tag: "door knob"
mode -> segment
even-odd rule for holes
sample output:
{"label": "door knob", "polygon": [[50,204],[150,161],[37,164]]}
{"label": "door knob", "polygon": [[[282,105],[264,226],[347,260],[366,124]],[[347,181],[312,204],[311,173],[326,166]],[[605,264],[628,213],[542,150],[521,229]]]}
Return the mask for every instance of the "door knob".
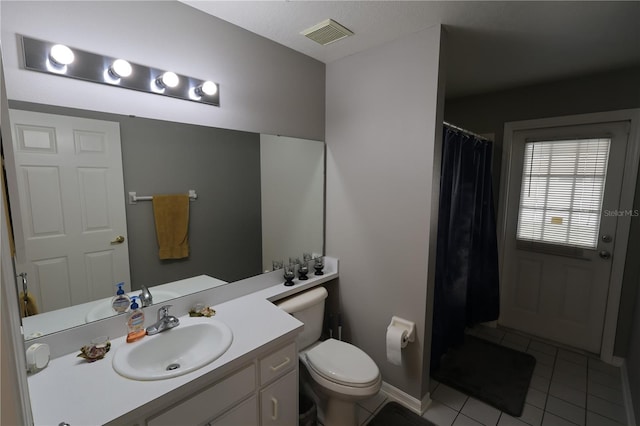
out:
{"label": "door knob", "polygon": [[608,251],[604,250],[599,252],[599,256],[603,259],[609,259],[611,257],[611,253]]}
{"label": "door knob", "polygon": [[112,239],[111,244],[120,244],[124,242],[125,241],[125,237],[121,235],[119,236],[117,236],[113,241]]}

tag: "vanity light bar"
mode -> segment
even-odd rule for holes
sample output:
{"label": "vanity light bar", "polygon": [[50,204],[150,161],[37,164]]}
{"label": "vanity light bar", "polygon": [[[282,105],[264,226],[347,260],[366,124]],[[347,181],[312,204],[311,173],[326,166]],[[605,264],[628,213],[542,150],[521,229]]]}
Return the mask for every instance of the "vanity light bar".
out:
{"label": "vanity light bar", "polygon": [[[98,83],[197,102],[216,106],[220,106],[220,91],[219,84],[182,75],[169,71],[137,64],[122,59],[97,54],[59,44],[18,35],[22,49],[25,69]],[[64,59],[63,63],[53,60],[53,54],[65,53],[70,60]]]}

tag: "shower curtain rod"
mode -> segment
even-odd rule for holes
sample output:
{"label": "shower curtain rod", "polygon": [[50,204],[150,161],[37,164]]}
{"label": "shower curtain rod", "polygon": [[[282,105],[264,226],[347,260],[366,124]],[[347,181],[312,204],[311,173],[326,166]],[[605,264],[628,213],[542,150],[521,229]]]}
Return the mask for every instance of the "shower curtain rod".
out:
{"label": "shower curtain rod", "polygon": [[487,138],[467,130],[454,125],[443,120],[443,124],[453,129],[474,137],[484,140],[488,140]]}

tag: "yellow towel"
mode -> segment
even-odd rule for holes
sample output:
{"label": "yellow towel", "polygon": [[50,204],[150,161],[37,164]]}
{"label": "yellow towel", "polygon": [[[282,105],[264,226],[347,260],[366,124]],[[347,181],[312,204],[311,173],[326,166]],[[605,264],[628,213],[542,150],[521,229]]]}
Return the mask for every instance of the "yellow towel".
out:
{"label": "yellow towel", "polygon": [[22,291],[20,294],[20,305],[21,317],[25,317],[39,314],[35,299],[31,293],[27,291],[26,296]]}
{"label": "yellow towel", "polygon": [[179,259],[189,257],[188,233],[189,215],[189,197],[186,193],[177,195],[154,195],[152,199],[160,259]]}

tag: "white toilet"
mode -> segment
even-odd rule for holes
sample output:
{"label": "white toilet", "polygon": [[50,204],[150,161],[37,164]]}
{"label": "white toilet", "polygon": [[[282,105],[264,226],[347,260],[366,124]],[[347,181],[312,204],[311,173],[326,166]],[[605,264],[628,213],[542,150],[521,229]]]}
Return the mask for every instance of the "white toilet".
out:
{"label": "white toilet", "polygon": [[334,339],[319,341],[322,331],[324,315],[324,303],[328,293],[324,287],[317,287],[275,303],[275,304],[305,324],[304,328],[296,340],[299,352],[299,357],[313,381],[313,387],[327,402],[324,414],[324,425],[329,426],[352,426],[357,424],[356,413],[356,402],[376,395],[382,384],[380,372],[374,361],[362,350],[348,343]]}

